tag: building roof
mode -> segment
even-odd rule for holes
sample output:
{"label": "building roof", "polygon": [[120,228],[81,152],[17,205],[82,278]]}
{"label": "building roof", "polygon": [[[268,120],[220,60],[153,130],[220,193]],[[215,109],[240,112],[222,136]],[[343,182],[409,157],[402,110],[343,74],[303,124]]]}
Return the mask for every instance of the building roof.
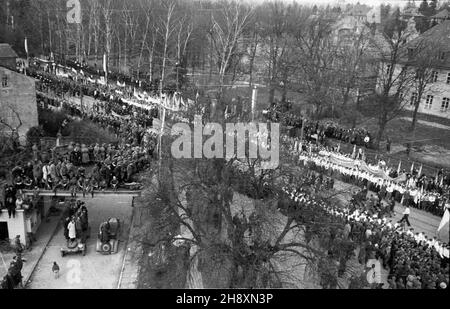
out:
{"label": "building roof", "polygon": [[9,44],[5,43],[0,43],[0,58],[18,58],[18,56],[16,53]]}
{"label": "building roof", "polygon": [[[439,62],[437,65],[442,68],[450,68],[450,20],[446,20],[441,23],[436,25],[408,43],[408,48],[415,48],[420,45],[423,46],[427,46],[426,52],[437,53],[433,56],[439,56]],[[439,54],[444,53],[443,59]]]}
{"label": "building roof", "polygon": [[450,15],[447,9],[445,9],[432,16],[431,17],[431,18],[440,19],[449,19],[450,17]]}
{"label": "building roof", "polygon": [[434,43],[438,44],[440,48],[446,51],[450,51],[450,20],[446,20],[441,23],[434,26],[426,31],[422,34],[416,39],[410,42],[413,44],[417,43],[421,40],[423,40]]}

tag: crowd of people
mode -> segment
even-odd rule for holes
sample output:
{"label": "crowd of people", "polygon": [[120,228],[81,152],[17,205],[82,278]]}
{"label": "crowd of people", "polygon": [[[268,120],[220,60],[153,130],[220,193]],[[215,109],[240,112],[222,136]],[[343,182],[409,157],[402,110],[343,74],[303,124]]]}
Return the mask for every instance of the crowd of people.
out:
{"label": "crowd of people", "polygon": [[54,147],[51,157],[39,155],[39,150],[35,150],[34,160],[29,162],[25,165],[18,163],[12,172],[13,180],[13,186],[18,190],[26,189],[30,190],[39,189],[70,191],[74,196],[79,192],[86,194],[93,194],[96,190],[118,189],[119,185],[133,182],[133,175],[145,169],[151,163],[151,154],[143,146],[134,146],[103,144],[97,144],[88,146],[71,143],[68,147],[64,147],[60,153]]}
{"label": "crowd of people", "polygon": [[337,147],[330,148],[318,143],[307,141],[301,142],[300,138],[285,137],[290,152],[294,161],[300,164],[305,164],[312,163],[320,167],[329,174],[340,178],[345,181],[376,192],[380,192],[382,197],[389,199],[394,196],[396,202],[400,202],[406,206],[410,206],[427,211],[438,216],[442,216],[446,207],[445,205],[450,202],[450,173],[446,173],[441,169],[434,177],[425,175],[419,170],[414,170],[408,173],[404,170],[400,171],[388,166],[382,158],[374,165],[366,163],[364,151],[360,148],[357,152],[355,147],[353,153],[344,153]]}
{"label": "crowd of people", "polygon": [[293,114],[287,111],[285,112],[280,112],[279,107],[275,106],[265,112],[265,117],[270,120],[276,122],[280,122],[284,125],[292,128],[290,132],[291,137],[300,137],[302,134],[302,126],[303,128],[303,138],[311,140],[316,140],[321,143],[324,143],[327,138],[332,138],[345,143],[349,143],[361,147],[370,148],[374,148],[374,141],[371,133],[367,130],[363,128],[345,128],[333,122],[329,121],[326,122],[312,121],[298,115]]}
{"label": "crowd of people", "polygon": [[[292,186],[283,188],[284,192],[295,202],[303,205],[308,204],[324,210],[333,217],[341,227],[340,237],[353,242],[359,246],[358,261],[365,266],[369,260],[377,260],[388,272],[388,289],[445,289],[449,283],[449,245],[441,242],[435,238],[429,238],[422,233],[414,233],[414,228],[406,229],[401,222],[394,222],[392,218],[393,206],[381,200],[376,195],[368,194],[367,190],[362,190],[354,195],[351,203],[346,207],[318,200],[306,193],[304,189]],[[305,178],[326,178],[322,173],[312,177],[310,171],[305,174]],[[381,272],[376,275],[380,280],[376,283],[381,284]]]}
{"label": "crowd of people", "polygon": [[7,273],[1,280],[0,285],[1,289],[13,289],[18,286],[23,287],[22,277],[22,273],[23,263],[25,261],[22,257],[23,246],[20,243],[20,238],[17,245],[17,237],[15,246],[16,250],[16,254],[10,264],[8,268]]}
{"label": "crowd of people", "polygon": [[[58,135],[56,147],[39,149],[37,145],[32,146],[33,158],[27,163],[18,162],[12,173],[12,186],[17,190],[27,189],[70,190],[74,196],[77,192],[92,193],[96,190],[117,189],[120,185],[133,182],[133,175],[147,167],[155,154],[156,142],[156,135],[148,131],[147,127],[152,125],[152,119],[157,116],[157,109],[150,110],[124,104],[117,98],[110,97],[101,89],[85,87],[86,95],[91,93],[98,98],[92,109],[85,109],[64,98],[64,93],[80,91],[77,82],[47,74],[37,70],[31,72],[42,81],[38,85],[38,89],[42,91],[38,96],[38,101],[42,108],[62,108],[71,117],[88,119],[105,129],[115,136],[119,142],[112,144],[100,143],[87,145],[76,143],[62,146],[58,145],[61,134],[61,129]],[[7,205],[13,203],[8,200]]]}
{"label": "crowd of people", "polygon": [[65,208],[62,216],[63,226],[63,230],[64,236],[67,241],[74,242],[75,240],[80,239],[81,243],[85,243],[89,233],[89,228],[88,211],[86,206],[84,202],[75,199],[71,199],[68,204]]}

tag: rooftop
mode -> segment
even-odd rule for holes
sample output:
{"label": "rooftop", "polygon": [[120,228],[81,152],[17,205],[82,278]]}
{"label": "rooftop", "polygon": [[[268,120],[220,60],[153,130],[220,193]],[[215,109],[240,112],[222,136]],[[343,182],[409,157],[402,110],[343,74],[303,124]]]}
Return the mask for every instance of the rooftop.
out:
{"label": "rooftop", "polygon": [[5,43],[0,43],[0,58],[18,58],[18,56],[16,53],[9,44]]}
{"label": "rooftop", "polygon": [[428,48],[423,51],[434,53],[438,57],[439,61],[435,66],[445,68],[450,68],[450,20],[446,20],[441,23],[431,28],[413,40],[408,44],[408,48],[416,48],[420,46],[419,48]]}
{"label": "rooftop", "polygon": [[449,19],[450,17],[450,15],[447,9],[445,9],[432,16],[431,17],[431,18],[440,19]]}

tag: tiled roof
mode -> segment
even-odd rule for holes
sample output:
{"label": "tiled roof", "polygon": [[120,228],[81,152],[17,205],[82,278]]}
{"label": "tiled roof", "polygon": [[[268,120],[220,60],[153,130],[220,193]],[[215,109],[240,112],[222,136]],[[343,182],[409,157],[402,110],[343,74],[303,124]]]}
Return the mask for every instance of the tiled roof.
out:
{"label": "tiled roof", "polygon": [[431,17],[431,18],[442,19],[448,19],[450,16],[450,15],[447,9],[445,9],[432,16]]}
{"label": "tiled roof", "polygon": [[0,58],[18,58],[18,56],[14,50],[13,50],[9,44],[4,43],[0,43]]}
{"label": "tiled roof", "polygon": [[446,51],[450,51],[450,20],[446,20],[436,25],[425,32],[416,39],[411,42],[413,44],[421,40],[423,40],[434,43],[437,43],[441,49],[445,49]]}
{"label": "tiled roof", "polygon": [[415,39],[408,43],[408,47],[412,47],[415,48],[419,45],[424,46],[429,46],[434,52],[435,50],[436,55],[429,55],[434,56],[440,55],[438,53],[445,53],[444,58],[439,60],[439,67],[446,68],[450,68],[450,20],[446,20],[431,28],[419,36]]}

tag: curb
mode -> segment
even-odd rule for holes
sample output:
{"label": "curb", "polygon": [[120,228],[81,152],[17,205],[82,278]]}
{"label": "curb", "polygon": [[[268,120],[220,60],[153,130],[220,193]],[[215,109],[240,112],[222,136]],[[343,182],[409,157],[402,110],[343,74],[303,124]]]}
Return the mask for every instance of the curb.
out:
{"label": "curb", "polygon": [[124,245],[124,249],[125,251],[122,260],[122,265],[116,289],[120,289],[121,287],[124,271],[125,269],[126,259],[128,255],[128,245],[130,241],[130,237],[132,237],[132,233],[134,222],[136,208],[134,206],[134,199],[133,197],[132,204],[132,214],[130,220],[130,225],[129,234]]}

